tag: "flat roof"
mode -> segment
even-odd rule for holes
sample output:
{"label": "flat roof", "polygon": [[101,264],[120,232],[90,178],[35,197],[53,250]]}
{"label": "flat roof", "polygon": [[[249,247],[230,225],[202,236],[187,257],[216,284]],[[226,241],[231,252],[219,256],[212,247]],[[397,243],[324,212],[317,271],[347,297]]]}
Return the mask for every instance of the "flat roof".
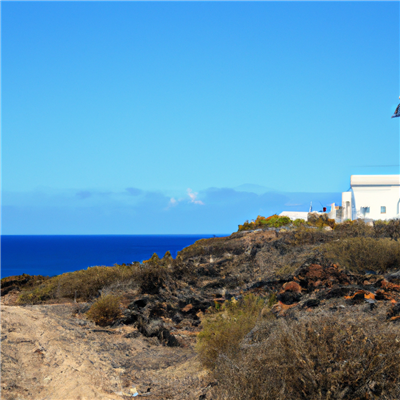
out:
{"label": "flat roof", "polygon": [[400,186],[400,175],[351,175],[351,186],[389,186]]}

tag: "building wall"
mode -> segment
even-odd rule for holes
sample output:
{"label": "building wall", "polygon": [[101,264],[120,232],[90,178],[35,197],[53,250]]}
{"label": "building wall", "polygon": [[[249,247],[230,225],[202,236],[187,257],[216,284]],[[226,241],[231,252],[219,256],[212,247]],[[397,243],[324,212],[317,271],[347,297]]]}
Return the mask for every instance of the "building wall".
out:
{"label": "building wall", "polygon": [[[376,220],[381,219],[392,219],[400,216],[400,175],[353,175],[351,178],[351,192],[344,192],[342,196],[342,206],[344,210],[344,214],[348,215],[347,207],[350,206],[352,208],[351,219],[364,218]],[[381,207],[386,207],[385,212],[382,212]]]}
{"label": "building wall", "polygon": [[297,219],[304,219],[306,222],[308,218],[308,212],[293,211],[289,211],[285,212],[286,211],[279,213],[279,216],[285,216],[289,217],[293,221]]}
{"label": "building wall", "polygon": [[343,221],[349,219],[353,219],[353,193],[351,192],[343,192],[342,195],[342,212],[341,217]]}

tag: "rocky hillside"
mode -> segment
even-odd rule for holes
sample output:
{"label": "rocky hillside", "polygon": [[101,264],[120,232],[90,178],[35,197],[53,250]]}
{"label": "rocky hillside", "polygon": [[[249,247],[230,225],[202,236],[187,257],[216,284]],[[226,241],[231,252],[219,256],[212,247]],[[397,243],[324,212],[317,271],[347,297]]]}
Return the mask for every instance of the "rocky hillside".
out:
{"label": "rocky hillside", "polygon": [[[122,398],[132,390],[151,399],[211,398],[212,386],[217,383],[199,364],[194,347],[204,316],[228,301],[239,301],[250,292],[265,299],[265,307],[277,318],[287,318],[297,313],[308,315],[326,310],[330,312],[345,312],[350,319],[352,311],[380,315],[383,323],[398,325],[400,318],[400,245],[390,231],[356,223],[334,228],[296,227],[274,228],[238,232],[223,238],[204,239],[185,249],[174,259],[168,254],[161,259],[156,256],[142,265],[123,266],[110,272],[106,279],[88,280],[82,275],[65,274],[55,280],[38,277],[12,277],[2,281],[2,314],[2,394],[4,399],[81,398]],[[100,293],[119,296],[121,311],[108,327],[99,327],[87,319],[87,312]]]}

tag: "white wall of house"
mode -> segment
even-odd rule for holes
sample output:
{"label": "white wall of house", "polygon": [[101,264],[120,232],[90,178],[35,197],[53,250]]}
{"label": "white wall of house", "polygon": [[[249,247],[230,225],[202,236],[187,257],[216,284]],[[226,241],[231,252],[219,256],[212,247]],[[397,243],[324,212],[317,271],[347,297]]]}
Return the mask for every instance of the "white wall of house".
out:
{"label": "white wall of house", "polygon": [[348,191],[350,192],[343,192],[342,195],[342,220],[353,219],[353,210],[354,204],[353,199],[353,195],[352,191]]}
{"label": "white wall of house", "polygon": [[400,175],[351,175],[351,190],[348,192],[342,192],[343,219],[352,219],[363,218],[376,220],[380,219],[385,220],[400,217]]}

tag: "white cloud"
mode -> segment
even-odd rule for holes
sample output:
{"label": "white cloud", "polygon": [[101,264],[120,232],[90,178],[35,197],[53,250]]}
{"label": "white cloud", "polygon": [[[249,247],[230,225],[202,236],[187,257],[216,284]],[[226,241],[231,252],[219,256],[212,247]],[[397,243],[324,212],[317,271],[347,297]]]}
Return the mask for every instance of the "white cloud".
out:
{"label": "white cloud", "polygon": [[190,198],[191,203],[202,205],[204,205],[204,203],[202,201],[198,200],[196,200],[198,193],[194,193],[189,187],[187,190],[187,192]]}
{"label": "white cloud", "polygon": [[167,207],[164,209],[167,210],[172,207],[176,206],[178,203],[178,201],[174,198],[172,197],[168,203]]}

